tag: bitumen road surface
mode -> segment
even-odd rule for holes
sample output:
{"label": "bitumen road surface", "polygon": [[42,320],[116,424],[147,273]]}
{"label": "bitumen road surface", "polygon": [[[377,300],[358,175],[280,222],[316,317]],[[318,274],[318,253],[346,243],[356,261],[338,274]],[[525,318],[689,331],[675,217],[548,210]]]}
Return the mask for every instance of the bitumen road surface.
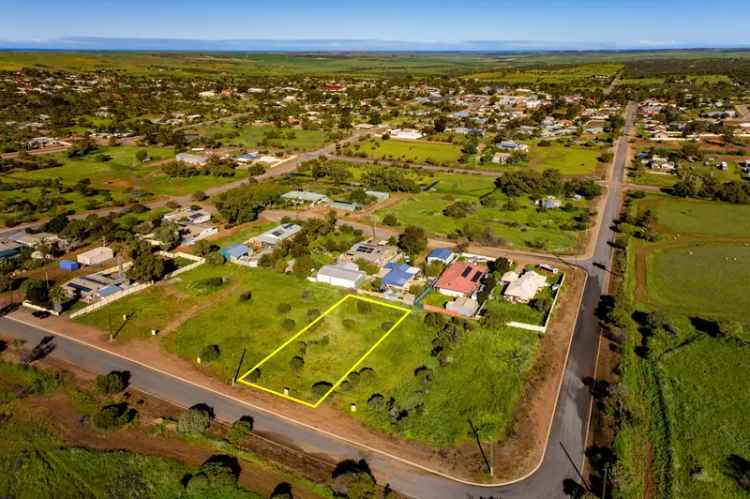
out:
{"label": "bitumen road surface", "polygon": [[[619,213],[627,150],[627,138],[623,137],[617,142],[612,174],[609,178],[604,220],[598,235],[594,258],[575,262],[589,273],[544,459],[538,469],[520,481],[507,485],[483,485],[470,483],[435,473],[399,458],[294,421],[281,414],[273,413],[244,401],[225,396],[152,368],[56,334],[52,331],[22,323],[7,317],[0,318],[0,330],[4,335],[26,339],[31,345],[50,335],[55,336],[53,356],[95,373],[104,373],[113,370],[130,371],[132,386],[185,408],[203,402],[212,407],[220,420],[233,421],[246,414],[254,418],[256,431],[265,436],[310,454],[324,456],[335,461],[351,458],[366,460],[379,482],[390,484],[393,489],[412,497],[440,499],[491,497],[498,498],[564,498],[563,481],[569,478],[580,482],[576,469],[582,466],[592,402],[592,397],[583,380],[594,375],[600,329],[594,313],[600,298],[609,281],[608,269],[612,256],[610,241],[614,238],[611,223]],[[632,127],[634,108],[632,104],[627,109],[626,132]],[[603,269],[593,263],[603,264]]]}

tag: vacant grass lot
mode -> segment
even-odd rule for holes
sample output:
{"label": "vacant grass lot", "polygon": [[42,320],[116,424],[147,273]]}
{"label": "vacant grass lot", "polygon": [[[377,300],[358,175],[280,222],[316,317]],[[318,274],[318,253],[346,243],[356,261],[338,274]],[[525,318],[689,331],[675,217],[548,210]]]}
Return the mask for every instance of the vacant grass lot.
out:
{"label": "vacant grass lot", "polygon": [[458,160],[462,156],[461,145],[456,144],[420,141],[371,139],[357,144],[359,148],[354,147],[354,151],[365,152],[368,158],[379,160],[404,161],[418,163],[430,163],[460,166]]}
{"label": "vacant grass lot", "polygon": [[596,147],[589,148],[578,146],[567,146],[557,143],[552,143],[551,145],[541,147],[537,145],[531,145],[528,154],[529,159],[528,166],[535,170],[542,171],[546,169],[556,169],[566,176],[578,176],[593,175],[599,164],[598,158],[603,149]]}
{"label": "vacant grass lot", "polygon": [[[728,475],[725,464],[728,457],[734,454],[748,460],[750,448],[744,434],[749,423],[750,401],[743,386],[750,346],[747,342],[748,321],[746,312],[750,303],[744,286],[750,276],[750,235],[746,215],[748,206],[656,196],[650,196],[635,203],[637,210],[652,209],[657,215],[660,240],[654,243],[638,241],[630,245],[626,293],[638,312],[660,311],[669,325],[640,334],[634,323],[628,332],[621,364],[623,391],[629,415],[618,434],[615,449],[618,455],[618,479],[622,498],[635,499],[651,493],[660,497],[742,498],[747,496]],[[716,332],[716,324],[708,321],[718,321],[726,335]]]}
{"label": "vacant grass lot", "polygon": [[[294,151],[310,151],[319,149],[328,143],[330,139],[325,131],[318,130],[311,130],[276,128],[269,126],[258,126],[237,128],[230,126],[208,126],[194,130],[203,136],[208,137],[225,134],[229,132],[239,132],[239,137],[221,139],[222,143],[237,145],[250,148],[263,147],[270,147]],[[278,138],[265,138],[270,133],[279,134]]]}
{"label": "vacant grass lot", "polygon": [[[415,312],[385,339],[326,401],[348,415],[352,402],[359,408],[354,417],[366,424],[392,433],[446,448],[472,439],[465,421],[470,413],[484,440],[506,437],[525,374],[534,359],[538,338],[524,331],[475,329],[464,334],[441,364],[433,355],[435,333],[423,323],[424,314]],[[148,337],[151,327],[164,331],[160,343],[165,350],[192,361],[209,345],[218,345],[221,354],[216,361],[200,364],[205,372],[227,382],[233,377],[244,349],[246,353],[241,372],[249,370],[345,294],[342,290],[263,269],[250,269],[229,264],[221,266],[206,265],[180,276],[180,281],[152,288],[145,293],[127,297],[80,320],[106,330],[110,310],[117,323],[121,321],[121,313],[145,308],[128,321],[120,334],[120,339]],[[313,380],[335,382],[327,376],[342,375],[354,362],[346,352],[370,341],[343,343],[329,337],[329,346],[307,344],[308,355],[318,352],[331,360],[336,353],[347,360],[348,366],[331,370],[320,363],[316,368],[312,355],[299,374],[305,388]],[[358,324],[345,338],[350,339],[363,334],[374,337],[383,334],[383,323],[392,320],[389,313],[374,308],[367,320],[355,311],[331,324],[341,333],[345,318],[352,318]],[[296,383],[294,371],[290,365],[287,371],[278,371],[284,383]],[[205,285],[211,277],[226,277],[226,283],[215,287]],[[247,291],[253,292],[250,300],[242,301],[240,295]],[[382,403],[369,403],[378,394]],[[262,369],[261,383],[269,371]],[[315,334],[325,334],[323,327]]]}
{"label": "vacant grass lot", "polygon": [[[66,185],[85,179],[90,179],[94,187],[110,190],[114,192],[123,192],[129,189],[133,189],[160,195],[185,195],[214,186],[238,180],[239,177],[214,177],[210,176],[172,177],[165,175],[161,168],[152,164],[161,160],[173,159],[175,155],[174,150],[170,148],[126,146],[106,147],[81,159],[71,159],[62,154],[54,156],[65,165],[50,169],[13,173],[9,178],[22,179],[37,179],[60,178]],[[152,158],[152,162],[142,163],[135,158],[136,151],[146,149]],[[103,154],[112,157],[107,162],[102,159]]]}
{"label": "vacant grass lot", "polygon": [[745,238],[750,237],[750,206],[692,199],[677,198],[664,195],[651,195],[638,202],[639,212],[650,208],[656,216],[658,231],[664,233],[720,237],[736,237]]}
{"label": "vacant grass lot", "polygon": [[742,321],[747,319],[746,311],[750,308],[750,297],[744,284],[750,281],[750,246],[744,245],[716,244],[696,245],[682,247],[669,247],[651,252],[647,257],[646,278],[647,292],[646,303],[687,314],[694,314],[722,318],[729,318]]}
{"label": "vacant grass lot", "polygon": [[[517,207],[509,210],[507,197],[497,191],[491,195],[495,202],[490,206],[482,206],[479,202],[480,197],[494,191],[494,184],[491,178],[462,175],[436,175],[435,179],[440,181],[434,190],[407,195],[396,204],[375,213],[380,222],[388,214],[395,216],[401,226],[415,225],[423,227],[435,236],[445,237],[452,233],[463,230],[467,227],[488,227],[495,236],[504,240],[508,245],[516,247],[529,247],[543,245],[546,250],[563,253],[573,252],[584,239],[584,231],[561,230],[561,226],[573,223],[573,218],[585,212],[586,202],[573,202],[579,209],[568,211],[558,209],[539,211],[528,197],[516,197]],[[471,202],[475,209],[467,216],[458,218],[445,216],[443,210],[457,201]]]}
{"label": "vacant grass lot", "polygon": [[343,379],[386,334],[399,334],[392,331],[409,310],[397,310],[385,304],[378,304],[358,299],[350,295],[329,311],[312,318],[312,322],[300,326],[307,329],[294,337],[292,341],[275,349],[265,361],[254,367],[250,375],[259,374],[253,383],[282,394],[285,388],[289,390],[289,396],[317,405],[338,382]]}
{"label": "vacant grass lot", "polygon": [[670,445],[674,464],[673,473],[673,487],[674,497],[730,498],[746,498],[748,494],[743,492],[723,473],[723,464],[728,455],[735,454],[747,459],[750,455],[750,441],[746,438],[750,417],[750,392],[746,389],[744,380],[750,351],[750,345],[729,339],[713,338],[703,335],[695,341],[663,357],[657,369],[662,380],[664,398],[671,427]]}

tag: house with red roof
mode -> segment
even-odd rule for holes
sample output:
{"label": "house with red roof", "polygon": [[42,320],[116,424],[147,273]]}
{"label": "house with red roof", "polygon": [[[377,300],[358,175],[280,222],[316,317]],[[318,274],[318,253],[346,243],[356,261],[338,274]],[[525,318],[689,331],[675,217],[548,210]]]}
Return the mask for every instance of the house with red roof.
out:
{"label": "house with red roof", "polygon": [[481,286],[482,280],[488,271],[486,267],[479,265],[466,262],[455,262],[446,268],[434,286],[441,294],[454,297],[474,297]]}

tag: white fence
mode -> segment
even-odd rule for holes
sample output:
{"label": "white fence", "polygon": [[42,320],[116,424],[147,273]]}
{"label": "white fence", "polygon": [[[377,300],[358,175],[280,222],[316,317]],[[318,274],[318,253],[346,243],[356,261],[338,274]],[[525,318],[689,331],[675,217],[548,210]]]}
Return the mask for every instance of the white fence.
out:
{"label": "white fence", "polygon": [[542,326],[512,321],[505,324],[508,326],[540,333],[545,334],[549,325],[559,297],[562,291],[562,288],[565,281],[565,276],[564,273],[560,281],[558,289],[554,296],[553,301],[544,323]]}
{"label": "white fence", "polygon": [[192,270],[205,263],[205,259],[196,255],[180,252],[168,252],[162,251],[157,254],[173,259],[178,258],[183,258],[194,262],[176,270],[165,276],[165,279],[169,279],[181,274]]}
{"label": "white fence", "polygon": [[153,281],[136,285],[101,299],[94,303],[74,312],[70,316],[71,320],[78,317],[92,312],[124,297],[146,289],[154,284]]}
{"label": "white fence", "polygon": [[[124,290],[106,297],[88,306],[76,311],[70,315],[71,320],[99,309],[126,296],[139,292],[153,285],[154,281],[135,285]],[[165,276],[165,280],[171,278],[188,271],[192,270],[205,263],[205,259],[191,254],[180,252],[171,253],[169,252],[158,252],[159,255],[169,258],[183,258],[194,262],[176,270]]]}

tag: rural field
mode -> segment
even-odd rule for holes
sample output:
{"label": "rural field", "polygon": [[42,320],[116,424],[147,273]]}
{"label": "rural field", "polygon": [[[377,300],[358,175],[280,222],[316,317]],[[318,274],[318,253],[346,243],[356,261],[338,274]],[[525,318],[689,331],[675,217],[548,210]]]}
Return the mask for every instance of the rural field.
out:
{"label": "rural field", "polygon": [[[281,395],[286,390],[290,397],[315,406],[323,401],[356,367],[361,362],[366,362],[368,353],[391,334],[410,313],[410,309],[399,307],[354,295],[347,295],[324,312],[312,317],[319,310],[312,310],[308,315],[311,320],[310,324],[300,325],[302,329],[247,372],[241,380]],[[292,326],[284,323],[284,328],[288,329]]]}
{"label": "rural field", "polygon": [[[509,246],[533,248],[541,247],[549,251],[564,253],[572,253],[583,243],[585,232],[576,228],[576,217],[587,217],[586,201],[570,201],[574,209],[568,211],[560,209],[539,211],[528,197],[515,197],[510,205],[508,197],[494,189],[493,178],[454,174],[435,174],[432,181],[438,181],[437,185],[428,191],[406,195],[397,203],[374,214],[381,223],[387,215],[393,215],[401,226],[415,225],[423,227],[435,236],[446,237],[457,232],[470,234],[480,230],[489,230],[492,236],[503,241]],[[458,201],[470,203],[472,209],[466,216],[452,217],[444,214],[444,210]]]}
{"label": "rural field", "polygon": [[[392,139],[387,140],[377,139],[371,139],[354,145],[354,152],[364,152],[369,159],[380,160],[403,161],[417,163],[431,163],[445,165],[459,166],[459,160],[462,155],[461,146],[457,144],[421,141],[407,141]],[[470,161],[467,166],[471,165]]]}
{"label": "rural field", "polygon": [[238,128],[226,125],[213,125],[211,126],[197,128],[193,130],[203,137],[210,138],[215,138],[225,145],[233,145],[250,148],[267,148],[282,149],[289,152],[318,150],[333,139],[326,132],[319,130],[287,129],[268,126],[251,126]]}
{"label": "rural field", "polygon": [[[189,177],[172,177],[165,174],[160,167],[164,162],[174,159],[175,154],[173,148],[126,146],[105,147],[81,159],[71,159],[63,154],[51,156],[64,164],[57,168],[13,173],[5,178],[20,180],[40,180],[52,178],[60,178],[64,184],[71,184],[89,178],[93,187],[110,190],[115,195],[122,195],[127,191],[134,190],[153,193],[155,195],[184,195],[237,180],[239,177],[217,177],[205,175]],[[141,163],[135,156],[138,150],[146,150],[152,159],[150,162]]]}
{"label": "rural field", "polygon": [[354,145],[352,150],[355,154],[364,153],[369,158],[375,160],[400,161],[419,164],[430,164],[470,169],[492,170],[497,172],[530,169],[541,172],[546,169],[557,169],[565,176],[586,176],[595,174],[600,163],[598,158],[604,148],[598,147],[587,147],[575,145],[565,145],[554,141],[545,147],[533,143],[529,145],[528,159],[515,165],[499,165],[491,163],[478,164],[476,155],[468,155],[463,162],[462,145],[457,143],[371,139]]}
{"label": "rural field", "polygon": [[[440,330],[424,323],[424,312],[412,312],[342,383],[325,401],[349,415],[352,402],[360,409],[351,416],[369,426],[439,447],[453,447],[471,439],[464,416],[470,411],[483,439],[490,441],[505,438],[527,371],[534,360],[539,338],[534,334],[509,328],[486,330],[471,324],[465,332],[462,325],[447,344]],[[155,286],[140,294],[132,295],[77,320],[107,330],[112,319],[119,341],[141,341],[194,362],[203,355],[199,369],[226,382],[233,377],[244,350],[243,372],[252,368],[346,294],[341,290],[265,269],[250,269],[228,264],[221,266],[206,265],[180,276],[178,281]],[[290,387],[312,398],[319,380],[333,384],[355,364],[358,356],[385,334],[385,323],[395,323],[402,315],[373,307],[367,314],[349,310],[315,329],[313,339],[297,338],[306,343],[303,367],[297,372],[288,358],[292,351],[282,353],[274,370],[261,366],[260,385]],[[206,358],[206,347],[217,345],[218,357]],[[345,322],[346,318],[362,324],[351,330]],[[161,339],[150,338],[150,329],[159,329]],[[478,388],[470,394],[460,388],[469,384]],[[122,324],[122,315],[139,311]],[[294,349],[300,353],[300,341],[294,342]],[[362,340],[350,341],[353,334]],[[478,363],[479,358],[494,360]]]}
{"label": "rural field", "polygon": [[750,225],[747,206],[707,201],[673,198],[662,195],[649,195],[634,204],[634,212],[641,213],[648,209],[655,215],[654,226],[659,236],[656,242],[633,241],[629,247],[628,276],[624,289],[635,310],[623,356],[622,370],[630,416],[623,421],[614,445],[619,458],[617,474],[623,498],[637,498],[650,488],[660,497],[746,498],[729,471],[733,458],[750,455],[750,448],[744,434],[749,421],[750,399],[742,385],[750,348],[750,325],[746,312],[750,305],[744,285],[750,278]]}

